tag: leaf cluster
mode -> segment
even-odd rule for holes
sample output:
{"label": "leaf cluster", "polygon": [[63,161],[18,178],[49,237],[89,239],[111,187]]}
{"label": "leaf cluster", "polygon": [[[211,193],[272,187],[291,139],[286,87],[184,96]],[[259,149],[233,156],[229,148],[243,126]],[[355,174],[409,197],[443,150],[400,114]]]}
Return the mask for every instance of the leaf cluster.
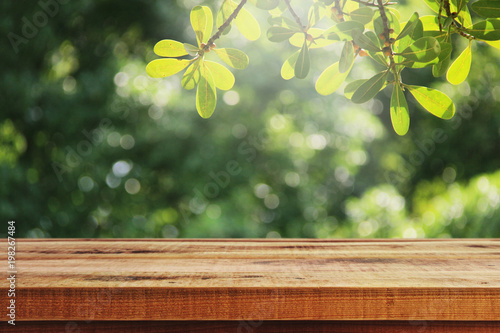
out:
{"label": "leaf cluster", "polygon": [[[382,70],[370,78],[351,81],[344,88],[344,95],[354,103],[364,103],[372,99],[383,89],[390,85],[393,89],[390,106],[391,121],[396,134],[403,135],[408,132],[410,123],[409,110],[405,92],[408,91],[425,110],[442,119],[450,119],[455,113],[455,106],[451,99],[443,93],[430,87],[408,85],[402,81],[402,73],[406,68],[419,69],[431,67],[434,77],[445,76],[448,82],[455,85],[462,83],[467,77],[471,66],[473,42],[485,42],[494,47],[500,47],[500,0],[480,0],[469,4],[469,0],[423,0],[436,14],[422,17],[417,11],[405,22],[393,3],[377,0],[313,0],[304,23],[294,10],[290,0],[252,0],[253,5],[270,13],[269,24],[266,35],[271,42],[288,42],[294,49],[281,66],[281,75],[285,80],[307,78],[311,67],[311,55],[318,49],[334,44],[341,44],[340,57],[320,74],[315,84],[316,91],[322,95],[329,95],[338,90],[347,79],[358,58],[366,57]],[[170,40],[164,40],[157,43],[154,50],[157,55],[169,58],[152,61],[147,67],[148,74],[153,77],[167,77],[187,68],[182,80],[182,87],[192,89],[197,85],[196,106],[201,117],[208,118],[214,112],[217,98],[216,89],[230,90],[234,83],[234,75],[221,64],[206,59],[206,55],[212,50],[220,59],[233,68],[244,69],[248,64],[248,57],[240,50],[229,48],[217,48],[212,41],[229,32],[233,22],[244,37],[252,41],[258,39],[261,33],[259,23],[244,7],[246,0],[237,3],[232,0],[223,0],[216,18],[218,32],[210,38],[214,21],[210,8],[203,6],[195,6],[191,12],[191,23],[198,42],[197,46]],[[452,59],[454,46],[453,35],[467,39],[468,45],[456,58]],[[473,23],[469,8],[486,19]],[[329,28],[319,28],[318,22],[328,22]],[[189,55],[190,59],[181,58]]]}

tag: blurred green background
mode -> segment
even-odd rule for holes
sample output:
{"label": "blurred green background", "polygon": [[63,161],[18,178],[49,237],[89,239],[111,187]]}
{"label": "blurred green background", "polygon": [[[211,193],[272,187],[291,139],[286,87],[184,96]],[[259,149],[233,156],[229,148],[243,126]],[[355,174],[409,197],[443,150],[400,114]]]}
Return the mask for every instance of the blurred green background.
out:
{"label": "blurred green background", "polygon": [[[294,51],[288,43],[272,44],[265,37],[267,13],[247,6],[261,21],[263,34],[257,42],[246,42],[236,30],[216,42],[218,46],[237,47],[249,54],[250,66],[244,71],[233,70],[237,82],[232,91],[218,93],[218,106],[212,118],[204,121],[195,110],[195,92],[181,89],[181,74],[165,79],[148,78],[144,66],[156,57],[151,50],[157,41],[168,38],[195,43],[189,23],[189,9],[202,1],[102,0],[44,1],[1,1],[0,31],[2,36],[0,90],[0,221],[5,221],[1,236],[6,236],[8,220],[16,220],[16,237],[406,237],[500,237],[500,120],[499,51],[482,43],[474,43],[472,69],[467,82],[455,87],[433,77],[430,69],[405,71],[405,82],[439,88],[454,99],[458,112],[452,120],[440,120],[410,102],[411,123],[409,135],[398,137],[392,129],[388,112],[390,89],[384,90],[374,101],[354,106],[340,92],[324,98],[314,91],[314,82],[321,71],[339,58],[340,46],[311,52],[314,69],[305,80],[284,81],[279,75],[282,62]],[[350,79],[367,78],[376,71],[370,59],[358,59]],[[421,1],[399,1],[403,21],[416,9],[423,15],[432,13]],[[454,57],[466,46],[458,39]],[[217,11],[217,1],[203,1]],[[13,34],[20,36],[13,44]]]}

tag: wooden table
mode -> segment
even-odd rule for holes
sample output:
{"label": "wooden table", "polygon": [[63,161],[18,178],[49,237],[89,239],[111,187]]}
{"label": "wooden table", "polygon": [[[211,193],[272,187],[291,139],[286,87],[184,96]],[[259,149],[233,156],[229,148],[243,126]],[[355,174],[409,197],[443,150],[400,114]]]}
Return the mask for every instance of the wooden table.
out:
{"label": "wooden table", "polygon": [[[16,244],[16,327],[2,322],[0,328],[3,332],[304,332],[500,332],[500,239],[394,240],[286,239],[17,239]],[[1,306],[6,312],[8,283],[1,283]],[[7,268],[0,273],[1,280],[6,282]],[[3,240],[2,247],[7,250],[7,243]]]}

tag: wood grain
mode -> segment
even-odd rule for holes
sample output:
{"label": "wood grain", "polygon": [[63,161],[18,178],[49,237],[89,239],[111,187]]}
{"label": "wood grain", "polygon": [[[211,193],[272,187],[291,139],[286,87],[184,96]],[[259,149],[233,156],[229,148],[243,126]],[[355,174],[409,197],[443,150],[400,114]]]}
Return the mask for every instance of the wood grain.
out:
{"label": "wood grain", "polygon": [[[19,321],[53,320],[83,321],[91,320],[311,320],[500,321],[500,239],[398,240],[335,240],[299,239],[266,240],[258,239],[126,239],[18,239],[16,244],[17,280],[16,314]],[[0,306],[7,306],[8,299],[2,295]],[[6,284],[2,284],[0,294],[7,295]],[[5,282],[6,270],[2,270],[0,276]],[[3,248],[7,248],[6,242],[2,241]]]}
{"label": "wood grain", "polygon": [[277,321],[248,322],[244,321],[117,321],[63,321],[55,322],[40,321],[36,322],[20,322],[15,327],[0,322],[0,331],[4,333],[36,333],[40,332],[49,333],[58,333],[62,332],[69,333],[121,333],[125,332],[132,333],[150,332],[154,333],[184,333],[188,332],[205,333],[309,333],[421,333],[498,333],[500,329],[500,322],[483,322],[415,321]]}

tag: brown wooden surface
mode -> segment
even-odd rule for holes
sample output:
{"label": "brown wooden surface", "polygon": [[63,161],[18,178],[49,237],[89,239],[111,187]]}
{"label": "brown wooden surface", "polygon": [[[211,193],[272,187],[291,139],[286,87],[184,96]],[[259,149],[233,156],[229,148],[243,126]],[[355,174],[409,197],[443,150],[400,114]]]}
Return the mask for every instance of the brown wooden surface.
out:
{"label": "brown wooden surface", "polygon": [[21,332],[32,333],[38,332],[49,333],[55,332],[74,333],[121,333],[126,332],[137,333],[141,332],[176,333],[196,332],[201,333],[279,333],[283,332],[294,333],[464,333],[500,333],[500,322],[478,322],[416,321],[279,321],[259,321],[255,322],[241,321],[142,321],[94,321],[90,322],[72,321],[53,322],[49,321],[40,321],[38,322],[20,322],[14,327],[0,322],[0,332],[5,333],[17,333]]}
{"label": "brown wooden surface", "polygon": [[[17,321],[50,320],[78,321],[85,320],[359,320],[400,320],[412,322],[421,320],[500,321],[500,239],[469,240],[317,240],[309,239],[267,240],[255,239],[225,240],[221,239],[129,240],[104,239],[92,240],[56,239],[44,240],[18,239],[16,243],[17,280],[16,317]],[[4,283],[0,291],[2,308],[7,307],[7,289]],[[0,277],[4,281],[7,273],[4,268]],[[1,246],[6,249],[7,245],[4,240]]]}

